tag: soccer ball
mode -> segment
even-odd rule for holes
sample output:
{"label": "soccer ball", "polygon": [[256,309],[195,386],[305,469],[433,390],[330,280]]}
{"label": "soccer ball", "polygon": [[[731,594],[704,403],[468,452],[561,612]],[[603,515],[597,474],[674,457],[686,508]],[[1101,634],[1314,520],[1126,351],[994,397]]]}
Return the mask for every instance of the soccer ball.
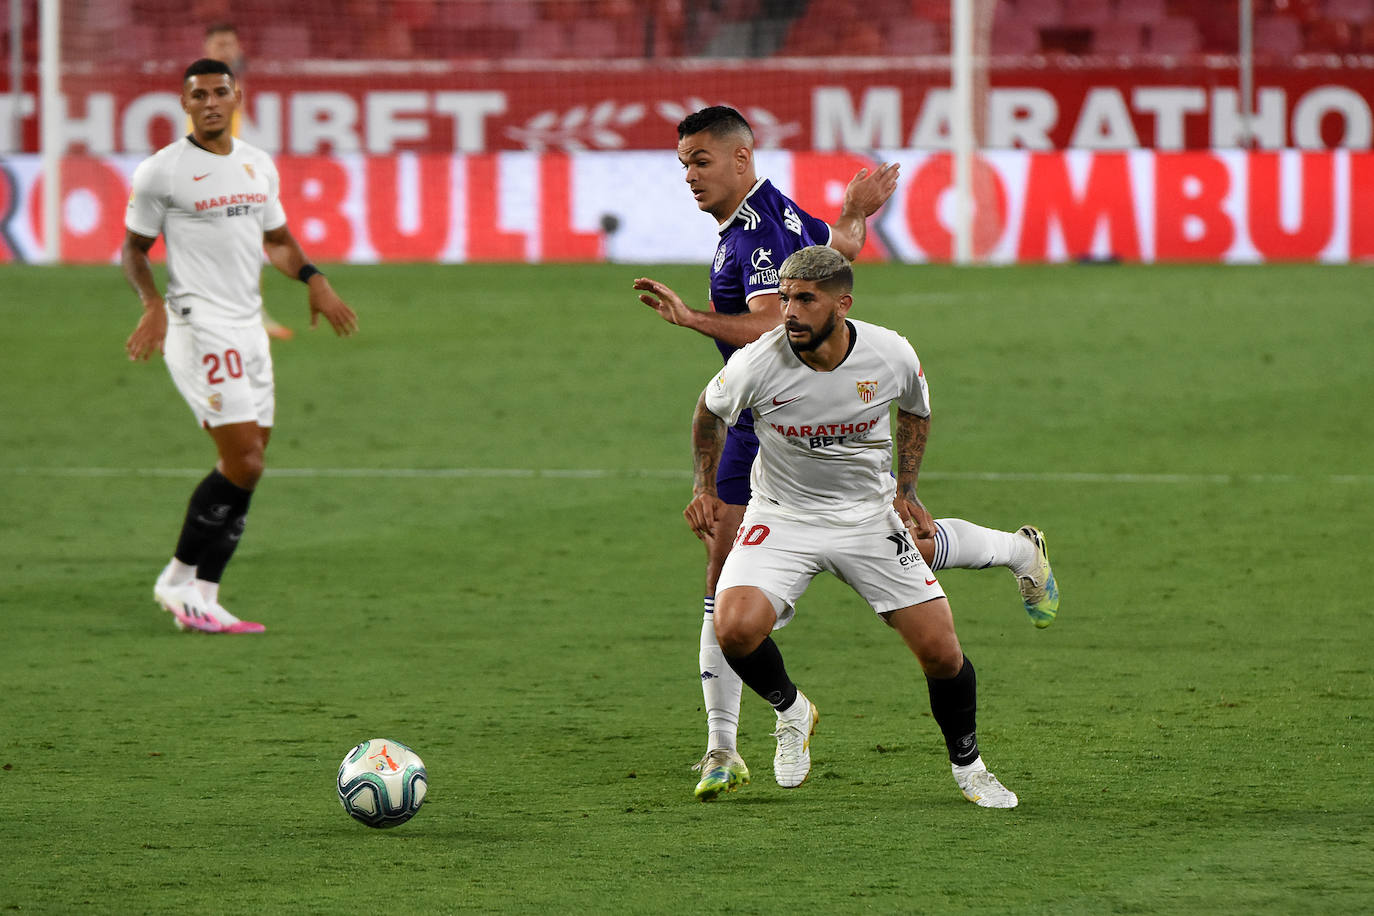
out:
{"label": "soccer ball", "polygon": [[409,747],[393,740],[373,738],[356,745],[345,757],[339,767],[336,786],[341,805],[350,816],[368,826],[376,828],[394,827],[408,821],[419,809],[425,800],[427,789],[427,773],[421,758]]}

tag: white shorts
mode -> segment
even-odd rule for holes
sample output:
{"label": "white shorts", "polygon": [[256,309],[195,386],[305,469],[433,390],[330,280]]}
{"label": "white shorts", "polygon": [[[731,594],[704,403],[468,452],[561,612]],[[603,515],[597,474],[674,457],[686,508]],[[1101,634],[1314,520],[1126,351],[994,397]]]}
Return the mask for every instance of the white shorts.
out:
{"label": "white shorts", "polygon": [[195,326],[183,323],[169,323],[164,346],[164,358],[174,384],[202,426],[208,428],[243,422],[254,422],[263,427],[272,427],[274,419],[274,377],[268,337],[262,324],[241,327]]}
{"label": "white shorts", "polygon": [[856,527],[834,527],[804,523],[778,515],[751,503],[717,582],[717,594],[730,587],[749,586],[760,588],[783,602],[775,628],[783,627],[792,618],[794,605],[816,575],[824,569],[852,587],[879,614],[944,597],[945,593],[915,546],[911,536],[894,510]]}

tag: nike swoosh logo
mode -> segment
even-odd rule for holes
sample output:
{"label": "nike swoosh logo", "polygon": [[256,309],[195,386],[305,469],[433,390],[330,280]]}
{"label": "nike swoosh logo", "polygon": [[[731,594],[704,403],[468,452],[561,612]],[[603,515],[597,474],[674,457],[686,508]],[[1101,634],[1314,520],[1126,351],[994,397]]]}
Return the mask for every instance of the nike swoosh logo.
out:
{"label": "nike swoosh logo", "polygon": [[206,173],[201,175],[196,176],[192,176],[194,181],[199,181],[209,176],[212,173]]}
{"label": "nike swoosh logo", "polygon": [[800,396],[789,398],[784,400],[780,400],[775,396],[772,400],[773,406],[782,406],[798,399]]}
{"label": "nike swoosh logo", "polygon": [[937,584],[937,580],[933,578],[925,578],[925,585],[930,586]]}

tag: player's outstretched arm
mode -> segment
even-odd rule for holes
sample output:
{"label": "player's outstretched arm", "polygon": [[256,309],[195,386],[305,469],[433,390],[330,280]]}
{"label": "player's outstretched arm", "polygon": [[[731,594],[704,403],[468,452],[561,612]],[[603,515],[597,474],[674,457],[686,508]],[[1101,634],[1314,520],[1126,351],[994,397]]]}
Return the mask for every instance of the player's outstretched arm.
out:
{"label": "player's outstretched arm", "polygon": [[851,260],[855,260],[865,244],[867,229],[866,222],[894,193],[899,177],[899,165],[895,163],[885,163],[875,170],[861,169],[847,186],[841,215],[832,227],[831,246]]}
{"label": "player's outstretched arm", "polygon": [[349,336],[357,330],[357,317],[353,310],[334,292],[327,278],[321,273],[314,269],[302,278],[302,269],[308,267],[309,263],[299,244],[290,233],[287,227],[283,226],[264,233],[264,248],[271,263],[284,274],[292,278],[304,279],[308,289],[311,328],[317,326],[319,316],[323,315],[338,336]]}
{"label": "player's outstretched arm", "polygon": [[127,230],[121,249],[121,266],[125,277],[142,302],[144,310],[134,331],[126,341],[126,351],[132,361],[148,360],[154,352],[162,353],[167,327],[167,319],[163,297],[156,286],[148,252],[156,240]]}
{"label": "player's outstretched arm", "polygon": [[697,404],[692,423],[693,475],[693,497],[683,514],[691,530],[702,540],[714,535],[717,521],[724,512],[724,504],[716,494],[716,474],[726,435],[726,423],[706,407],[704,391]]}
{"label": "player's outstretched arm", "polygon": [[776,294],[760,294],[748,299],[749,312],[737,314],[724,314],[694,309],[686,305],[678,294],[665,284],[648,278],[637,278],[632,288],[643,291],[638,298],[671,324],[688,327],[704,335],[736,347],[741,347],[756,340],[763,334],[781,324],[782,320],[779,298]]}
{"label": "player's outstretched arm", "polygon": [[934,536],[934,521],[917,496],[917,480],[929,433],[930,419],[906,412],[898,408],[897,415],[896,450],[897,472],[897,491],[893,506],[906,524],[920,539]]}

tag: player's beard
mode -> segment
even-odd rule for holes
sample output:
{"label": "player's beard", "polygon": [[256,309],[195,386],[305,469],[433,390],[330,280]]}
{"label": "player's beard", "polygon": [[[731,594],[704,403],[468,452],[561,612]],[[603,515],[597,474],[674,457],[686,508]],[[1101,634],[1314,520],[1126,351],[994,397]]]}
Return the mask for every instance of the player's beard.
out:
{"label": "player's beard", "polygon": [[797,343],[789,335],[789,345],[796,354],[814,351],[830,337],[838,325],[837,314],[832,311],[825,325],[818,331],[813,330],[809,339],[803,343]]}

